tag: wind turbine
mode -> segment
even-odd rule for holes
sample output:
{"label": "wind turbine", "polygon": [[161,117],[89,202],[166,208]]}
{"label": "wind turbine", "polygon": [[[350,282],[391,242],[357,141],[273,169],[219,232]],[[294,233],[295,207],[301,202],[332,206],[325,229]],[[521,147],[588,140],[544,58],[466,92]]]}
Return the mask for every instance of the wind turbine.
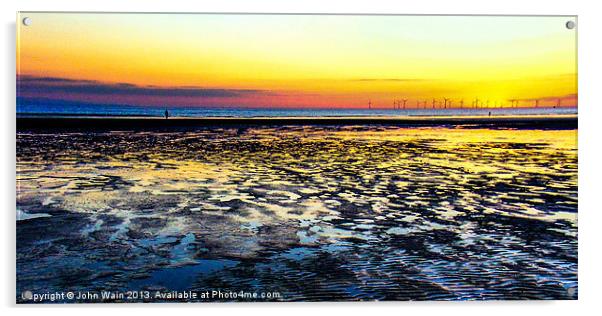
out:
{"label": "wind turbine", "polygon": [[405,111],[406,107],[406,102],[409,100],[407,99],[403,99],[401,100],[403,103],[403,108]]}
{"label": "wind turbine", "polygon": [[460,108],[463,108],[464,106],[464,99],[461,99],[460,104]]}
{"label": "wind turbine", "polygon": [[539,102],[540,100],[539,99],[535,99],[535,106],[536,108],[539,107]]}
{"label": "wind turbine", "polygon": [[444,103],[443,108],[447,108],[447,102],[451,99],[446,98],[442,98],[444,99]]}
{"label": "wind turbine", "polygon": [[558,98],[556,107],[560,107],[561,105],[561,98]]}
{"label": "wind turbine", "polygon": [[368,103],[368,108],[371,109],[371,106],[372,104],[370,99]]}

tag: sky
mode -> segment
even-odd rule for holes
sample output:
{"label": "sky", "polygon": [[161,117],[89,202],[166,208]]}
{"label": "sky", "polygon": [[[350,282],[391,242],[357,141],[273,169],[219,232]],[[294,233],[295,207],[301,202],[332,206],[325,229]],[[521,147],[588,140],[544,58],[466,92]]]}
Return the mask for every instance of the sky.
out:
{"label": "sky", "polygon": [[518,106],[533,106],[538,99],[539,106],[577,106],[576,30],[566,29],[565,24],[571,17],[431,16],[256,15],[190,14],[95,14],[73,13],[20,13],[19,21],[29,16],[31,23],[28,27],[18,22],[17,35],[17,94],[19,98],[60,100],[92,103],[164,106],[280,108],[366,108],[370,102],[372,108],[392,108],[397,101],[405,99],[408,108],[435,103],[440,105],[448,99],[452,106],[471,105],[478,98],[480,106],[511,106],[511,100],[518,100]]}

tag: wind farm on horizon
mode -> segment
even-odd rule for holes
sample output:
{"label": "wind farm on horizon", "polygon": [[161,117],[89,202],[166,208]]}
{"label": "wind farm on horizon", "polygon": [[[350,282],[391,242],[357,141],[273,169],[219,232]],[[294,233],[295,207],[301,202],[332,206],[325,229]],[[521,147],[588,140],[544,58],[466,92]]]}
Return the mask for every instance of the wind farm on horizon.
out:
{"label": "wind farm on horizon", "polygon": [[[393,104],[392,108],[395,110],[432,109],[478,109],[523,108],[549,108],[572,107],[577,107],[577,103],[573,104],[567,104],[564,98],[539,98],[521,99],[517,98],[501,100],[482,99],[478,97],[469,100],[471,103],[465,102],[465,98],[456,99],[444,97],[440,98],[417,98],[413,100],[405,98],[397,98],[393,99]],[[380,106],[368,100],[368,109],[389,109],[389,106]],[[415,101],[409,104],[408,101]],[[546,102],[544,105],[542,101]]]}

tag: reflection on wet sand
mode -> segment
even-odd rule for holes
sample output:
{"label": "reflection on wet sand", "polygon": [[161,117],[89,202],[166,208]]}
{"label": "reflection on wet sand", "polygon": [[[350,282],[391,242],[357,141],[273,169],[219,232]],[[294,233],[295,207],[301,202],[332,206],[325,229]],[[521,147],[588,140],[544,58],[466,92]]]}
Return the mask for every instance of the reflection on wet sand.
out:
{"label": "reflection on wet sand", "polygon": [[17,221],[17,294],[24,290],[51,291],[67,287],[72,290],[215,289],[281,292],[281,300],[577,299],[577,155],[575,130],[513,130],[375,127],[300,127],[209,129],[191,132],[144,132],[17,134]]}

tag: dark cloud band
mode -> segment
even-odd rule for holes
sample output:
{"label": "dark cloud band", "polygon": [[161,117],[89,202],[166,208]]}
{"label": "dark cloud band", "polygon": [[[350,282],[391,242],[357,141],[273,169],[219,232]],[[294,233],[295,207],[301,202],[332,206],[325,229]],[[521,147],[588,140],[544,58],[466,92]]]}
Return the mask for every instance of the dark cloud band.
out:
{"label": "dark cloud band", "polygon": [[63,78],[47,77],[19,76],[17,80],[18,87],[17,91],[18,95],[59,93],[70,94],[84,94],[121,96],[160,96],[183,97],[206,97],[217,98],[240,97],[255,95],[269,95],[271,92],[264,90],[242,89],[208,88],[198,87],[173,87],[141,86],[125,83],[106,83],[90,80],[76,80]]}

